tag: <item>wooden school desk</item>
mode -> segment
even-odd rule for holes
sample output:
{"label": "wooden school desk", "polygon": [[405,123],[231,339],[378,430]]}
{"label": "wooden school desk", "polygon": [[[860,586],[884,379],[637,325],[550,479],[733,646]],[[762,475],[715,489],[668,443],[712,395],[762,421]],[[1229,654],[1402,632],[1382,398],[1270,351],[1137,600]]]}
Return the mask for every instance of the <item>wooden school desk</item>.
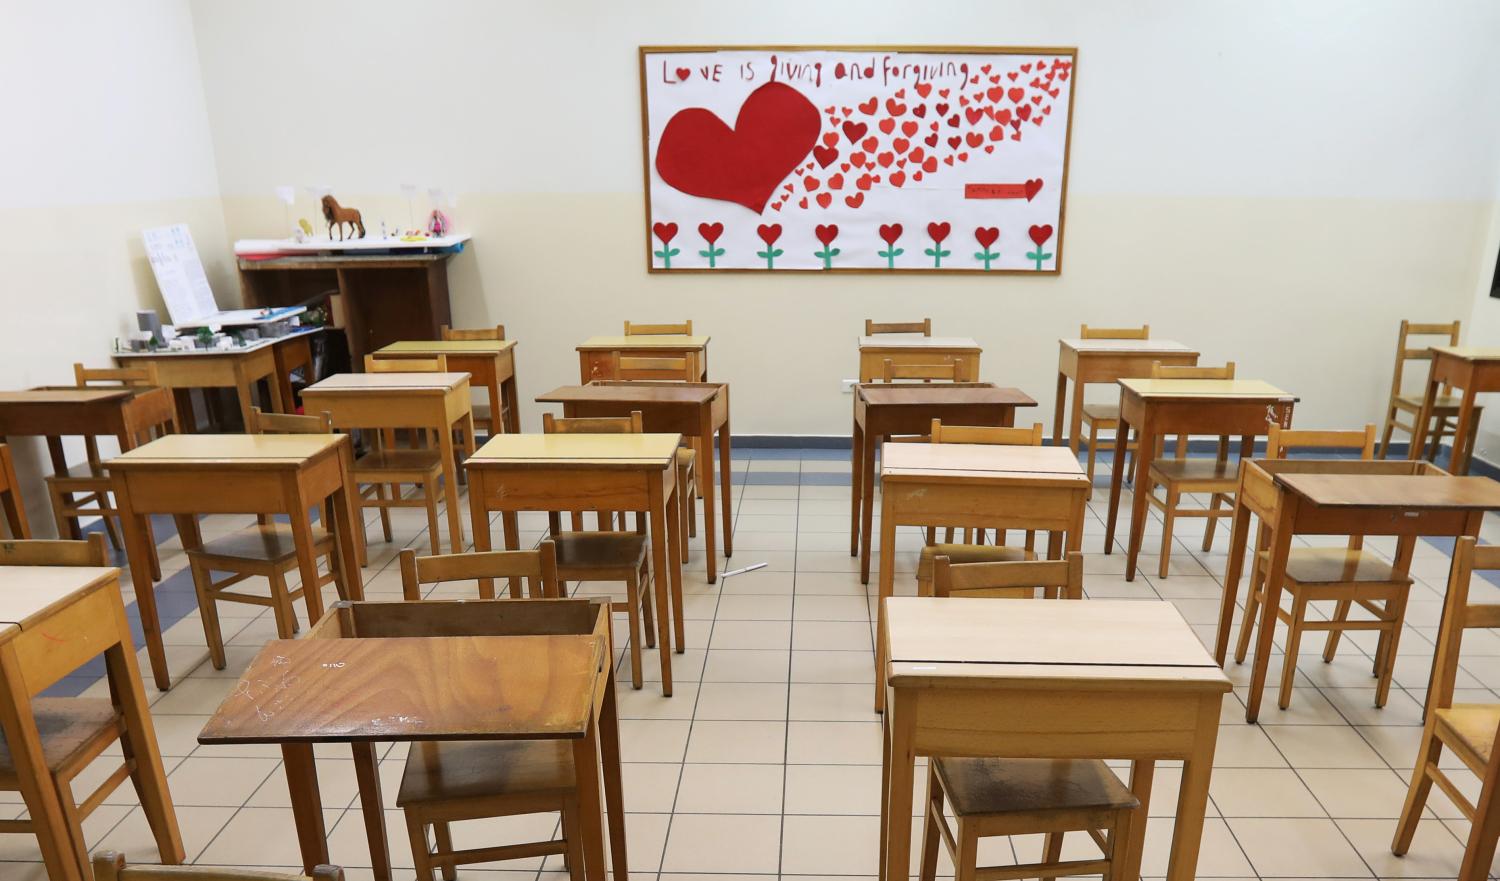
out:
{"label": "wooden school desk", "polygon": [[340,565],[350,597],[360,598],[363,594],[350,495],[354,490],[349,471],[353,451],[349,437],[341,435],[213,435],[169,435],[123,454],[105,463],[112,476],[136,598],[156,685],[165,691],[170,685],[150,570],[145,518],[152,514],[172,514],[185,551],[201,545],[196,516],[202,514],[286,514],[294,534],[301,584],[317,584],[318,572],[309,510],[331,497],[336,523],[323,525],[336,536]]}
{"label": "wooden school desk", "polygon": [[338,859],[329,853],[313,751],[315,744],[350,743],[354,757],[363,817],[376,881],[390,881],[392,876],[374,744],[393,741],[559,739],[572,740],[581,806],[586,878],[605,881],[604,836],[599,783],[602,771],[614,878],[626,881],[626,850],[617,719],[611,661],[608,603],[583,600],[529,600],[524,603],[472,601],[428,601],[420,603],[339,603],[301,640],[272,640],[262,649],[199,735],[200,744],[277,744],[281,747],[304,870]]}
{"label": "wooden school desk", "polygon": [[945,364],[962,359],[962,375],[954,378],[961,382],[978,382],[981,349],[974,339],[957,337],[926,337],[919,335],[881,334],[858,337],[859,355],[859,378],[862,383],[880,380],[884,374],[883,362],[888,358],[898,365],[915,364]]}
{"label": "wooden school desk", "polygon": [[851,555],[861,554],[861,583],[869,582],[876,452],[887,437],[899,435],[927,435],[932,419],[941,419],[946,425],[1013,426],[1017,407],[1036,407],[1036,402],[1019,389],[1001,387],[988,383],[916,383],[908,384],[862,383],[854,387],[853,439],[852,444]]}
{"label": "wooden school desk", "polygon": [[1488,348],[1449,346],[1434,346],[1423,403],[1410,444],[1409,459],[1421,459],[1435,400],[1442,386],[1451,385],[1462,390],[1462,399],[1455,429],[1455,439],[1449,470],[1454,474],[1467,475],[1473,451],[1471,431],[1476,396],[1480,393],[1500,391],[1500,348]]}
{"label": "wooden school desk", "polygon": [[0,725],[40,844],[48,879],[90,879],[85,847],[71,839],[64,817],[58,791],[49,779],[31,703],[32,698],[102,653],[111,694],[136,761],[134,775],[146,818],[165,863],[182,863],[185,853],[144,691],[119,586],[119,570],[113,567],[19,566],[0,568],[0,696]]}
{"label": "wooden school desk", "polygon": [[321,332],[321,328],[311,328],[285,337],[261,340],[244,347],[227,350],[207,350],[139,352],[114,352],[113,358],[122,367],[155,364],[160,382],[174,391],[180,431],[192,432],[197,428],[190,393],[193,388],[230,388],[235,390],[244,424],[249,425],[251,408],[255,406],[254,386],[264,379],[269,390],[269,410],[280,413],[293,412],[296,406],[289,396],[290,388],[289,372],[296,366],[311,363],[309,340],[311,335]]}
{"label": "wooden school desk", "polygon": [[1121,390],[1120,424],[1116,434],[1104,552],[1112,553],[1127,452],[1125,443],[1131,426],[1137,431],[1138,451],[1135,457],[1131,517],[1125,578],[1133,581],[1145,528],[1150,487],[1149,471],[1152,460],[1161,455],[1162,439],[1175,434],[1207,434],[1241,436],[1241,457],[1249,458],[1256,436],[1266,435],[1270,420],[1289,428],[1296,397],[1260,380],[1164,379],[1119,379]]}
{"label": "wooden school desk", "polygon": [[437,436],[440,454],[452,553],[460,552],[464,545],[457,487],[459,475],[452,431],[454,427],[460,428],[467,449],[472,450],[476,447],[468,373],[367,373],[334,375],[303,390],[303,398],[307,412],[330,412],[335,429],[431,429]]}
{"label": "wooden school desk", "polygon": [[628,416],[632,411],[641,410],[646,432],[677,433],[688,439],[697,453],[695,469],[698,492],[704,503],[705,538],[707,582],[715,583],[717,575],[717,528],[715,506],[715,464],[713,458],[716,434],[719,454],[720,499],[724,529],[724,557],[731,557],[733,552],[732,527],[731,443],[728,384],[637,381],[601,381],[582,386],[563,386],[535,399],[541,403],[562,403],[565,418]]}
{"label": "wooden school desk", "polygon": [[1417,536],[1477,536],[1485,510],[1500,510],[1500,485],[1488,478],[1452,476],[1424,461],[1300,460],[1252,460],[1241,464],[1241,489],[1237,497],[1215,649],[1215,660],[1224,664],[1249,532],[1249,515],[1254,512],[1266,528],[1270,560],[1262,567],[1268,588],[1256,637],[1246,720],[1256,722],[1266,679],[1289,552],[1294,535],[1390,535],[1399,537],[1393,568],[1401,574],[1407,573]]}
{"label": "wooden school desk", "polygon": [[[0,392],[0,438],[32,435],[45,437],[54,473],[66,473],[67,465],[62,438],[69,436],[110,436],[116,439],[122,452],[133,449],[145,429],[151,426],[174,421],[172,391],[166,388],[136,387],[86,389],[71,387],[42,387],[23,391]],[[69,521],[74,534],[63,537],[79,538],[76,521]]]}
{"label": "wooden school desk", "polygon": [[[671,660],[668,618],[672,619],[677,653],[685,651],[685,627],[682,610],[681,528],[676,487],[676,451],[681,438],[680,434],[532,434],[504,435],[491,439],[468,460],[470,506],[476,552],[491,550],[489,513],[501,512],[505,549],[519,549],[518,513],[525,511],[619,511],[646,512],[649,520],[652,580],[656,605],[663,695],[672,695]],[[511,580],[512,596],[520,597],[520,579]],[[481,581],[482,593],[490,588]]]}
{"label": "wooden school desk", "polygon": [[[879,570],[881,599],[893,596],[896,526],[961,527],[1049,531],[1048,558],[1059,558],[1063,550],[1073,551],[1080,549],[1089,484],[1075,456],[1064,448],[947,444],[888,443],[882,448],[882,514]],[[882,626],[877,626],[875,711],[884,709],[885,645]],[[883,619],[885,606],[881,604],[878,617]]]}
{"label": "wooden school desk", "polygon": [[[1053,435],[1053,445],[1061,445],[1066,415],[1068,445],[1075,454],[1079,452],[1081,441],[1082,417],[1087,385],[1109,383],[1125,378],[1150,377],[1152,362],[1178,366],[1197,365],[1199,353],[1180,343],[1171,340],[1101,339],[1064,338],[1059,340],[1060,349]],[[1070,407],[1065,406],[1069,379],[1074,383],[1074,396]]]}
{"label": "wooden school desk", "polygon": [[514,358],[516,340],[434,340],[429,341],[404,341],[392,343],[378,350],[377,354],[387,357],[433,358],[440,355],[446,357],[448,366],[453,372],[469,372],[471,385],[486,389],[491,413],[491,435],[498,433],[504,411],[504,432],[520,433],[519,407]]}
{"label": "wooden school desk", "polygon": [[593,336],[577,347],[580,359],[580,383],[588,383],[595,380],[621,380],[619,362],[620,356],[645,358],[654,357],[681,358],[687,360],[689,375],[700,381],[708,381],[708,336],[666,335],[635,335],[631,336]]}
{"label": "wooden school desk", "polygon": [[914,766],[917,755],[1132,760],[1130,787],[1142,804],[1131,824],[1123,878],[1138,878],[1155,761],[1184,761],[1167,873],[1169,881],[1187,881],[1195,876],[1223,696],[1232,686],[1171,603],[1109,600],[956,602],[944,599],[899,597],[882,600],[883,625],[890,648],[882,798],[881,881],[905,881],[909,876]]}

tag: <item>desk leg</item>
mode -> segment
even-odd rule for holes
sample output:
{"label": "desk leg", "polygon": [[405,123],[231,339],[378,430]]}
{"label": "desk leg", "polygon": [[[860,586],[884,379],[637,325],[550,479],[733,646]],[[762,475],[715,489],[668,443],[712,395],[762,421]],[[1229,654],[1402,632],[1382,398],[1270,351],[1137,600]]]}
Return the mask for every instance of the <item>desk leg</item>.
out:
{"label": "desk leg", "polygon": [[[513,511],[506,511],[501,514],[503,540],[506,550],[519,550],[519,528],[518,513]],[[519,599],[523,597],[523,589],[522,578],[513,575],[509,580],[508,586],[512,599]]]}
{"label": "desk leg", "polygon": [[[695,477],[698,481],[703,504],[707,583],[714,584],[717,578],[717,516],[714,510],[715,502],[713,447],[714,434],[709,407],[705,407],[700,423],[697,445],[700,451],[697,460]],[[679,504],[684,506],[692,504],[686,500],[685,488],[679,487],[678,494],[680,500]],[[686,516],[689,520],[695,516],[693,510],[686,510]],[[685,543],[687,539],[685,535],[680,538]]]}
{"label": "desk leg", "polygon": [[1129,784],[1132,793],[1138,799],[1140,806],[1128,822],[1126,839],[1121,845],[1124,849],[1117,854],[1125,869],[1121,877],[1135,879],[1140,878],[1140,866],[1143,856],[1143,844],[1149,816],[1149,807],[1153,785],[1155,765],[1154,760],[1147,759],[1132,761]]}
{"label": "desk leg", "polygon": [[128,760],[133,761],[136,769],[132,777],[142,808],[157,844],[159,855],[164,864],[180,864],[185,857],[184,846],[170,794],[155,732],[142,684],[123,604],[117,601],[115,609],[121,641],[105,651],[104,656],[111,694],[121,714],[125,731],[121,746]]}
{"label": "desk leg", "polygon": [[1168,881],[1191,881],[1195,879],[1218,730],[1219,709],[1222,695],[1200,699],[1197,730],[1193,751],[1184,761],[1167,875]]}
{"label": "desk leg", "polygon": [[1419,412],[1411,435],[1408,459],[1413,460],[1421,459],[1425,443],[1425,438],[1432,415],[1436,397],[1441,385],[1433,376],[1434,361],[1430,361],[1428,378],[1425,387],[1422,406]]}
{"label": "desk leg", "polygon": [[319,788],[312,745],[307,743],[284,743],[281,747],[294,821],[303,862],[303,872],[310,875],[316,866],[330,863]]}
{"label": "desk leg", "polygon": [[[1104,544],[1104,554],[1112,553],[1117,523],[1119,505],[1123,482],[1123,469],[1128,453],[1128,437],[1131,426],[1121,415],[1115,435],[1115,453],[1111,469],[1110,488],[1106,522],[1106,532]],[[1140,460],[1141,456],[1138,452],[1135,459]]]}
{"label": "desk leg", "polygon": [[48,878],[52,881],[78,881],[85,876],[67,827],[58,791],[42,771],[46,768],[40,736],[32,713],[29,693],[20,674],[20,662],[13,643],[0,644],[0,731],[8,744],[21,794],[34,824],[34,832],[44,860]]}
{"label": "desk leg", "polygon": [[592,719],[585,736],[574,741],[573,751],[576,783],[578,791],[586,877],[588,881],[605,881],[604,832],[605,825],[601,797],[601,759],[599,746],[600,730],[596,720]]}
{"label": "desk leg", "polygon": [[[49,435],[45,438],[54,475],[55,474],[66,474],[68,467],[62,437]],[[78,517],[70,517],[63,521],[55,510],[52,515],[57,522],[60,539],[80,540],[82,536]],[[58,493],[64,501],[71,507],[74,497],[71,492]]]}
{"label": "desk leg", "polygon": [[675,652],[685,653],[685,634],[684,605],[682,581],[682,545],[686,540],[682,527],[681,507],[685,493],[684,487],[676,486],[666,499],[668,549],[668,559],[675,640]]}
{"label": "desk leg", "polygon": [[850,525],[851,547],[851,557],[858,556],[860,545],[860,522],[862,507],[862,483],[864,472],[862,455],[863,451],[863,428],[856,417],[852,422],[851,459],[851,518]]}
{"label": "desk leg", "polygon": [[156,687],[163,692],[171,687],[156,604],[150,562],[153,553],[149,540],[149,524],[145,516],[135,513],[124,481],[117,477],[114,483],[114,490],[133,588]]}
{"label": "desk leg", "polygon": [[1057,381],[1052,439],[1052,446],[1061,446],[1063,438],[1063,422],[1066,411],[1066,399],[1068,380],[1067,375],[1059,371]]}
{"label": "desk leg", "polygon": [[886,639],[886,605],[884,600],[893,595],[896,526],[890,495],[884,495],[882,501],[882,518],[880,544],[879,581],[879,591],[877,599],[877,618],[875,672],[875,693],[874,710],[881,713],[885,708],[885,670],[887,650]]}
{"label": "desk leg", "polygon": [[389,848],[384,818],[378,762],[373,744],[365,742],[351,744],[362,812],[372,864],[372,872],[376,881],[391,881],[392,875]]}
{"label": "desk leg", "polygon": [[[1133,581],[1136,573],[1137,563],[1148,518],[1148,500],[1152,491],[1149,476],[1150,465],[1159,439],[1148,409],[1137,431],[1137,452],[1134,463],[1135,471],[1132,487],[1131,518],[1125,575],[1126,581]],[[1117,445],[1117,461],[1123,461],[1123,448]],[[1123,419],[1120,424],[1122,429],[1126,426]],[[1112,481],[1112,498],[1114,485]]]}
{"label": "desk leg", "polygon": [[438,433],[444,485],[445,507],[449,525],[450,553],[456,554],[464,552],[464,540],[458,502],[458,491],[456,461],[451,426],[444,426]]}
{"label": "desk leg", "polygon": [[1450,472],[1455,475],[1468,475],[1472,448],[1470,441],[1470,435],[1473,427],[1474,409],[1476,394],[1475,384],[1471,378],[1469,388],[1464,389],[1463,396],[1456,422],[1453,443],[1453,453],[1450,459]]}
{"label": "desk leg", "polygon": [[[875,457],[879,438],[871,433],[867,427],[863,433],[862,460],[863,487],[861,502],[861,583],[867,585],[870,578],[870,567],[872,551],[873,507],[874,502],[876,467]],[[882,554],[885,547],[882,543]]]}
{"label": "desk leg", "polygon": [[1292,537],[1292,525],[1295,521],[1297,502],[1292,493],[1282,493],[1283,501],[1277,522],[1268,525],[1272,532],[1267,563],[1262,567],[1264,598],[1256,640],[1251,679],[1247,701],[1246,722],[1253,723],[1257,720],[1267,674],[1275,628],[1278,621],[1279,604]]}
{"label": "desk leg", "polygon": [[1076,457],[1080,449],[1081,441],[1085,383],[1075,383],[1074,393],[1069,410],[1069,447]]}
{"label": "desk leg", "polygon": [[[481,482],[477,482],[470,486],[469,497],[470,517],[474,543],[474,553],[480,553],[491,550],[489,514],[483,503],[483,494]],[[478,579],[478,586],[480,599],[495,599],[494,579]]]}
{"label": "desk leg", "polygon": [[[1214,654],[1216,662],[1221,668],[1226,664],[1228,644],[1233,625],[1233,619],[1236,608],[1238,585],[1242,572],[1248,539],[1251,511],[1244,502],[1240,493],[1236,493],[1235,512],[1231,527],[1229,552],[1223,584],[1220,613],[1216,632]],[[1250,590],[1254,590],[1253,579]]]}
{"label": "desk leg", "polygon": [[[311,500],[307,499],[297,487],[289,494],[293,500],[288,513],[298,563],[301,582],[304,592],[304,602],[310,619],[321,613],[322,605],[321,589],[318,585],[319,575],[314,547],[315,541],[308,512]],[[317,623],[315,619],[309,622],[310,626]]]}
{"label": "desk leg", "polygon": [[881,881],[908,881],[910,874],[911,810],[916,758],[908,704],[910,699],[906,694],[892,693],[888,716],[885,721],[885,744],[881,832]]}
{"label": "desk leg", "polygon": [[348,444],[343,444],[340,453],[341,486],[331,495],[334,523],[326,525],[334,530],[341,575],[348,598],[356,601],[364,599],[362,571],[366,554],[363,545],[363,525],[355,520],[352,493],[357,491],[352,479],[349,465],[350,449]]}
{"label": "desk leg", "polygon": [[658,650],[660,658],[663,696],[671,696],[673,692],[671,672],[671,626],[668,619],[671,615],[667,570],[667,529],[663,481],[651,478],[648,482],[648,496],[652,583],[656,605],[658,632]]}
{"label": "desk leg", "polygon": [[[513,373],[502,382],[502,399],[507,403],[507,412],[505,420],[506,432],[516,434],[521,432],[519,413],[520,404],[516,379]],[[493,417],[490,428],[493,432],[498,421],[498,417]]]}
{"label": "desk leg", "polygon": [[731,454],[732,438],[728,418],[718,433],[719,457],[720,500],[722,517],[722,533],[725,558],[731,557],[733,552],[732,481]]}
{"label": "desk leg", "polygon": [[615,683],[611,668],[606,675],[605,697],[600,711],[599,732],[599,747],[603,772],[605,810],[607,814],[612,869],[615,881],[628,881],[628,868],[622,775]]}

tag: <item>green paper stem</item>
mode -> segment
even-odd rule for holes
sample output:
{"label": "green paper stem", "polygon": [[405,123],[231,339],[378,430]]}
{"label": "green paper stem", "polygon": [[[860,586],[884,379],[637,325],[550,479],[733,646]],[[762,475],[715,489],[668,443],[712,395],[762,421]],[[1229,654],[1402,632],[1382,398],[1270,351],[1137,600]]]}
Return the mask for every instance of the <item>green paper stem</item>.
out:
{"label": "green paper stem", "polygon": [[894,259],[904,253],[904,249],[890,246],[888,250],[877,252],[879,256],[887,258],[887,269],[894,269]]}
{"label": "green paper stem", "polygon": [[934,240],[932,248],[924,249],[925,254],[934,258],[934,268],[940,268],[942,258],[950,255],[951,251],[942,249],[941,244]]}
{"label": "green paper stem", "polygon": [[825,246],[824,250],[814,252],[814,256],[822,259],[824,265],[824,269],[831,269],[831,263],[832,257],[839,255],[842,249]]}
{"label": "green paper stem", "polygon": [[671,269],[671,257],[675,256],[680,253],[680,249],[672,248],[664,245],[662,249],[654,252],[655,256],[659,258],[663,261],[663,269]]}
{"label": "green paper stem", "polygon": [[991,252],[987,246],[982,252],[976,252],[974,255],[975,259],[983,261],[983,269],[988,272],[991,268],[991,262],[1000,258],[1000,252]]}
{"label": "green paper stem", "polygon": [[716,267],[716,257],[724,255],[726,249],[714,247],[710,242],[708,249],[698,251],[699,255],[708,259],[708,265],[711,270]]}
{"label": "green paper stem", "polygon": [[1053,254],[1049,253],[1043,253],[1042,246],[1039,245],[1034,252],[1028,252],[1025,256],[1035,262],[1035,269],[1040,272],[1043,268],[1043,261],[1053,258]]}

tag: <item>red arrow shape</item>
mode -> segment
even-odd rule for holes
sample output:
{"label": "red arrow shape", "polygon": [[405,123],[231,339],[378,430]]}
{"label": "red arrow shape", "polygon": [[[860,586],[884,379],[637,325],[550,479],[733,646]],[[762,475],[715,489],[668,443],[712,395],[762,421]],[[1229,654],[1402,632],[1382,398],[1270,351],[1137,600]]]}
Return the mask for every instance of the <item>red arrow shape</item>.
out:
{"label": "red arrow shape", "polygon": [[964,195],[966,199],[1032,199],[1042,187],[1042,179],[1034,179],[1025,182],[1017,183],[970,183],[965,185]]}

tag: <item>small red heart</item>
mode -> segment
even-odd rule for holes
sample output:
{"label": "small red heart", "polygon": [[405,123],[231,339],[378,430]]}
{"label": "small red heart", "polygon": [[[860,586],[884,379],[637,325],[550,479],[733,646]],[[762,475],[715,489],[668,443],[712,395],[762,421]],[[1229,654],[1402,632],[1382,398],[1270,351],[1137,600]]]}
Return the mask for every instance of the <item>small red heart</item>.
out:
{"label": "small red heart", "polygon": [[950,155],[943,158],[943,162],[951,167],[954,163],[954,157]]}
{"label": "small red heart", "polygon": [[936,147],[940,137],[935,133],[925,138],[924,141],[929,147]]}
{"label": "small red heart", "polygon": [[962,142],[962,136],[955,135],[948,138],[947,142],[950,147],[955,149],[959,147]]}
{"label": "small red heart", "polygon": [[691,69],[680,67],[675,69],[676,76],[679,81],[684,81],[688,79],[691,74]]}
{"label": "small red heart", "polygon": [[822,141],[825,146],[829,148],[832,148],[836,146],[838,142],[838,136],[837,132],[827,132],[822,137]]}
{"label": "small red heart", "polygon": [[910,143],[906,138],[897,137],[892,141],[892,145],[896,153],[904,153],[908,150]]}
{"label": "small red heart", "polygon": [[888,135],[892,133],[895,127],[895,120],[891,118],[884,118],[879,123],[879,127],[882,132],[883,133]]}
{"label": "small red heart", "polygon": [[843,175],[839,173],[835,173],[828,178],[827,183],[828,188],[832,190],[837,190],[842,189],[844,181]]}
{"label": "small red heart", "polygon": [[856,187],[860,190],[869,190],[873,179],[869,174],[863,174],[855,181]]}
{"label": "small red heart", "polygon": [[960,123],[960,119],[959,114],[955,113],[947,120],[947,124],[951,127],[957,128]]}
{"label": "small red heart", "polygon": [[1018,80],[1018,73],[1014,71],[1010,71],[1012,72],[1007,72],[1006,76],[1012,81]]}
{"label": "small red heart", "polygon": [[905,95],[905,89],[903,88],[894,93],[896,98],[903,98]]}
{"label": "small red heart", "polygon": [[966,144],[971,147],[977,147],[983,143],[984,137],[980,133],[971,131],[965,135]]}
{"label": "small red heart", "polygon": [[966,162],[969,154],[965,151],[957,154],[958,161],[962,162]]}
{"label": "small red heart", "polygon": [[850,171],[851,167],[851,163],[846,162],[840,164],[840,170],[846,173]]}
{"label": "small red heart", "polygon": [[818,194],[815,198],[818,205],[823,208],[828,208],[831,204],[833,196],[828,192],[823,192]]}
{"label": "small red heart", "polygon": [[920,104],[911,109],[914,115],[920,118],[925,117],[927,110],[927,105]]}
{"label": "small red heart", "polygon": [[894,186],[898,188],[902,187],[906,179],[906,175],[904,171],[896,171],[891,174],[888,181]]}
{"label": "small red heart", "polygon": [[[904,103],[897,102],[895,99],[887,99],[886,104],[887,111],[893,116],[900,116],[905,114],[907,107]],[[900,96],[904,93],[899,91],[896,95]]]}
{"label": "small red heart", "polygon": [[876,183],[881,182],[882,178],[880,174],[876,174],[871,179]]}
{"label": "small red heart", "polygon": [[898,168],[904,168],[907,163],[907,159],[903,158],[898,158],[895,163]]}
{"label": "small red heart", "polygon": [[997,103],[1005,97],[1005,88],[997,86],[988,89],[985,94],[988,99],[993,103]]}
{"label": "small red heart", "polygon": [[1042,95],[1034,95],[1029,99],[1033,105],[1040,105],[1042,99]]}
{"label": "small red heart", "polygon": [[968,97],[964,95],[960,95],[958,100],[961,107],[966,107],[969,105],[970,101]]}
{"label": "small red heart", "polygon": [[912,148],[908,154],[908,158],[915,163],[921,163],[926,154],[925,150],[922,147],[918,146]]}
{"label": "small red heart", "polygon": [[811,176],[803,177],[803,182],[806,190],[810,192],[817,189],[821,183],[819,179]]}
{"label": "small red heart", "polygon": [[702,238],[711,246],[719,239],[723,232],[724,228],[722,222],[708,223],[699,223],[698,230]]}
{"label": "small red heart", "polygon": [[840,107],[841,111],[843,115],[847,117],[851,115],[853,111],[848,107]]}
{"label": "small red heart", "polygon": [[1049,104],[1043,107],[1042,110],[1043,115],[1050,115],[1051,110],[1053,106]]}
{"label": "small red heart", "polygon": [[780,224],[772,224],[768,225],[762,224],[757,227],[757,234],[768,246],[773,245],[775,241],[779,238],[782,232],[782,228]]}
{"label": "small red heart", "polygon": [[1018,131],[1011,135],[1011,140],[1016,141],[1021,141],[1021,135]]}
{"label": "small red heart", "polygon": [[678,232],[678,225],[674,222],[665,223],[661,222],[656,222],[653,226],[653,231],[666,247]]}
{"label": "small red heart", "polygon": [[914,87],[915,91],[922,97],[924,98],[928,97],[932,89],[932,85],[929,83],[917,83]]}
{"label": "small red heart", "polygon": [[902,124],[901,130],[904,135],[909,138],[915,135],[919,128],[918,123],[912,120],[905,120]]}
{"label": "small red heart", "polygon": [[964,111],[965,120],[972,126],[986,115],[980,109],[971,107]]}
{"label": "small red heart", "polygon": [[894,224],[882,224],[878,230],[880,238],[889,245],[893,245],[899,239],[903,232],[903,226],[899,223]]}
{"label": "small red heart", "polygon": [[923,170],[929,172],[936,172],[938,163],[937,157],[933,156],[929,156],[924,162],[922,166]]}
{"label": "small red heart", "polygon": [[835,113],[835,106],[830,106],[825,108],[824,107],[824,112],[831,116]]}
{"label": "small red heart", "polygon": [[867,115],[874,115],[878,107],[878,99],[873,97],[868,100],[857,105],[860,110]]}
{"label": "small red heart", "polygon": [[857,141],[865,135],[868,129],[866,123],[855,123],[851,121],[845,121],[842,126],[842,130],[848,140],[852,143]]}
{"label": "small red heart", "polygon": [[912,178],[914,181],[918,181],[922,180],[923,172],[919,170],[912,173]]}
{"label": "small red heart", "polygon": [[1031,122],[1038,127],[1042,125],[1044,120],[1041,115],[1037,115],[1032,118]]}
{"label": "small red heart", "polygon": [[874,152],[878,146],[878,138],[872,136],[865,139],[861,144],[862,149],[867,152]]}
{"label": "small red heart", "polygon": [[770,207],[774,210],[779,212],[781,208],[783,203],[780,201],[771,203]]}
{"label": "small red heart", "polygon": [[864,194],[861,192],[850,196],[846,196],[844,200],[850,208],[859,208],[862,204],[864,200]]}
{"label": "small red heart", "polygon": [[1024,90],[1020,88],[1010,88],[1007,93],[1007,97],[1014,103],[1020,103],[1025,96]]}
{"label": "small red heart", "polygon": [[995,111],[994,118],[997,123],[1003,126],[1009,123],[1011,119],[1011,112],[1009,108],[1006,108]]}
{"label": "small red heart", "polygon": [[948,114],[949,104],[945,103],[938,103],[933,106],[935,111],[938,116],[944,116]]}
{"label": "small red heart", "polygon": [[990,140],[997,141],[1001,140],[1005,137],[1004,126],[997,125],[990,130],[989,135]]}
{"label": "small red heart", "polygon": [[1029,119],[1031,115],[1032,109],[1030,105],[1022,104],[1016,110],[1016,114],[1022,121]]}
{"label": "small red heart", "polygon": [[1028,231],[1029,236],[1034,243],[1039,247],[1045,243],[1053,235],[1053,227],[1049,224],[1043,225],[1032,225]]}
{"label": "small red heart", "polygon": [[826,247],[832,243],[836,238],[839,232],[838,226],[834,224],[818,225],[815,228],[815,237]]}
{"label": "small red heart", "polygon": [[998,228],[994,227],[980,227],[975,230],[975,238],[985,249],[989,249],[1000,237],[1000,232]]}
{"label": "small red heart", "polygon": [[809,203],[807,197],[802,197],[799,201],[799,207],[803,209],[807,209],[809,207]]}
{"label": "small red heart", "polygon": [[826,168],[838,159],[839,155],[839,150],[830,147],[816,146],[813,151],[815,159],[821,167]]}
{"label": "small red heart", "polygon": [[1027,201],[1031,201],[1034,197],[1043,187],[1043,179],[1030,179],[1025,182],[1025,192]]}
{"label": "small red heart", "polygon": [[993,153],[994,149],[994,144],[986,144],[984,148],[986,153]]}
{"label": "small red heart", "polygon": [[857,152],[850,155],[849,159],[851,164],[856,167],[864,167],[866,163],[867,159],[866,155],[861,152]]}

